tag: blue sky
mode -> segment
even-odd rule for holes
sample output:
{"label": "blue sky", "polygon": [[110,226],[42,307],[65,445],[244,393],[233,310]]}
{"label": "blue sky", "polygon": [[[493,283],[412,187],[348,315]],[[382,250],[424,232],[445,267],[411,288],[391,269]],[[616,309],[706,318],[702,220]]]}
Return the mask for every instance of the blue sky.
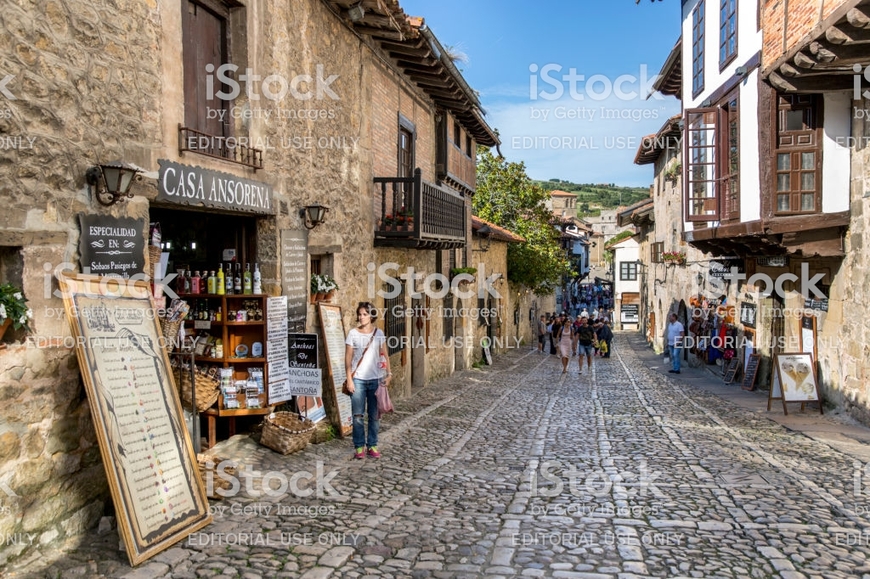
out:
{"label": "blue sky", "polygon": [[[641,87],[644,74],[652,82],[680,34],[680,4],[674,0],[659,2],[624,0],[543,0],[537,4],[488,0],[399,0],[406,14],[422,17],[444,46],[457,48],[468,56],[468,63],[456,63],[471,86],[478,91],[490,125],[499,130],[502,142],[501,151],[509,161],[525,161],[528,175],[536,179],[563,178],[574,182],[614,183],[618,185],[647,186],[653,181],[652,166],[634,166],[633,159],[642,136],[657,132],[667,118],[680,112],[680,102],[672,97],[644,99]],[[567,79],[573,67],[575,81]]]}

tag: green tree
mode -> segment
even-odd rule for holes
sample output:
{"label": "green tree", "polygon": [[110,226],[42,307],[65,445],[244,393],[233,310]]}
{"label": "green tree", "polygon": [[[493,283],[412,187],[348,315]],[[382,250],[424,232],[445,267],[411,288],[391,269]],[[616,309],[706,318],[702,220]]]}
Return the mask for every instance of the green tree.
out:
{"label": "green tree", "polygon": [[482,218],[505,228],[525,238],[525,243],[510,244],[508,248],[508,279],[523,284],[539,295],[551,293],[561,283],[563,276],[574,274],[566,254],[559,244],[559,233],[552,224],[553,215],[547,208],[548,193],[527,176],[524,163],[508,162],[503,158],[494,156],[490,150],[483,148],[478,151],[477,188],[473,200],[474,214]]}

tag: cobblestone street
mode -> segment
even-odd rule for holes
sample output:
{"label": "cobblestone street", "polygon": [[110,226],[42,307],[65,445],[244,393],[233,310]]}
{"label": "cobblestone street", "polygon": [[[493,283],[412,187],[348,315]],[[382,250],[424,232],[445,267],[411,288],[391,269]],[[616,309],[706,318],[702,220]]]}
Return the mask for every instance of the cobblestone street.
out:
{"label": "cobblestone street", "polygon": [[321,473],[322,496],[236,497],[213,503],[215,524],[133,570],[117,547],[116,531],[100,534],[95,530],[73,553],[44,552],[10,576],[171,578],[224,577],[556,577],[586,579],[650,577],[820,577],[870,577],[870,509],[861,444],[851,440],[852,453],[844,452],[698,387],[692,377],[712,383],[718,379],[704,369],[688,369],[674,378],[634,334],[619,334],[612,359],[595,359],[593,372],[578,375],[576,357],[563,375],[558,359],[521,348],[498,358],[494,366],[458,373],[395,403],[397,412],[381,422],[381,460],[352,461],[349,439],[309,447],[285,458],[241,436],[219,446],[219,454],[258,472]]}

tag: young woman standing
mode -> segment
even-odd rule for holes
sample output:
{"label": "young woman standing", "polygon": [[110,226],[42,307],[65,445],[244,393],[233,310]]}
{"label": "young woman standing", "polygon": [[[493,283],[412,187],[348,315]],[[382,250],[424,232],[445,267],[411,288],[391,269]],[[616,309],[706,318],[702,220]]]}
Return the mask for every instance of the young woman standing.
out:
{"label": "young woman standing", "polygon": [[[376,394],[383,372],[387,373],[383,378],[385,386],[389,386],[392,377],[384,332],[374,326],[377,316],[377,309],[369,302],[360,302],[357,308],[358,327],[350,330],[347,337],[345,362],[353,414],[352,435],[355,450],[354,459],[363,459],[367,456],[371,458],[381,458],[377,447],[379,424]],[[385,368],[380,368],[380,359],[385,360]],[[365,414],[368,414],[368,428],[366,433]]]}

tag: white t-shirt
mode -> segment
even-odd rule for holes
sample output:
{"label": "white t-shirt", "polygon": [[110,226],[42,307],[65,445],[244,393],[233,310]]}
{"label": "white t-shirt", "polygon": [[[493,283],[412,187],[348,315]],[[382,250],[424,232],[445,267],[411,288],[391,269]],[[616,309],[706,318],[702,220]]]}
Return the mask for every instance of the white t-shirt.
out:
{"label": "white t-shirt", "polygon": [[684,327],[682,323],[678,321],[668,324],[667,331],[667,335],[668,345],[671,346],[675,345],[677,340],[684,331]]}
{"label": "white t-shirt", "polygon": [[[381,378],[379,366],[381,345],[385,343],[386,339],[384,333],[379,329],[375,329],[374,339],[371,334],[364,334],[354,328],[350,330],[346,339],[346,345],[351,345],[354,349],[354,354],[351,366],[351,371],[356,370],[353,377],[365,380],[371,380]],[[371,340],[371,346],[368,345]],[[362,355],[365,350],[365,356]]]}

